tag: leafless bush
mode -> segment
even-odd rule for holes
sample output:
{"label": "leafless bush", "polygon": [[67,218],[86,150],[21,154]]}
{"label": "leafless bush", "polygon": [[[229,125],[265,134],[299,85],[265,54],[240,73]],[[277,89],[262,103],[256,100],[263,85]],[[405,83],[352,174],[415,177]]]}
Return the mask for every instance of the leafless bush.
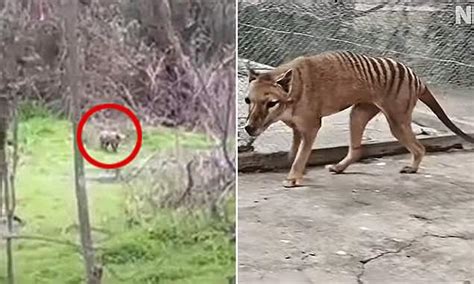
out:
{"label": "leafless bush", "polygon": [[229,197],[233,196],[235,188],[235,172],[228,165],[219,148],[214,150],[199,153],[193,152],[184,153],[178,159],[168,154],[156,154],[151,157],[141,166],[132,170],[122,177],[129,187],[126,210],[130,220],[140,220],[158,215],[159,209],[168,208],[184,211],[208,210],[212,213],[223,214],[222,209]]}

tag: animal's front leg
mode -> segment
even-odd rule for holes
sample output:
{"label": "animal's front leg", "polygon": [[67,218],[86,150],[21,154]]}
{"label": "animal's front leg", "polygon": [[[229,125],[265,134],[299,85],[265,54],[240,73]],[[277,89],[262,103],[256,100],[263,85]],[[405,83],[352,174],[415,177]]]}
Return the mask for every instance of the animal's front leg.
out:
{"label": "animal's front leg", "polygon": [[301,134],[294,126],[293,129],[293,138],[291,147],[288,158],[291,164],[293,162],[295,158],[299,148],[300,148],[302,137],[301,138]]}
{"label": "animal's front leg", "polygon": [[300,133],[301,135],[301,143],[299,148],[296,154],[295,160],[294,160],[289,174],[287,178],[284,182],[284,187],[296,187],[302,185],[302,180],[307,162],[312,149],[312,146],[319,130],[321,124],[317,124],[319,125],[304,130]]}

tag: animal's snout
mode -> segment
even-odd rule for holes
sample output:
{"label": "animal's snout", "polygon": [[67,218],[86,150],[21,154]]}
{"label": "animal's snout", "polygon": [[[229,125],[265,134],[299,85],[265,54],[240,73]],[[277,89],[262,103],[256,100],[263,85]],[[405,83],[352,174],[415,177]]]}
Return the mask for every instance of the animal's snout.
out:
{"label": "animal's snout", "polygon": [[256,132],[256,128],[248,124],[244,127],[244,128],[247,133],[251,136],[254,136]]}

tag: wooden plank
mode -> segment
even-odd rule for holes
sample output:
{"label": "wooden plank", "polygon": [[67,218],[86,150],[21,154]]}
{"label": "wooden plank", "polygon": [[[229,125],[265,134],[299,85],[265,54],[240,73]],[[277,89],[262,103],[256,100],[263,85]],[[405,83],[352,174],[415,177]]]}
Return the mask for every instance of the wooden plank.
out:
{"label": "wooden plank", "polygon": [[[260,172],[287,169],[292,167],[288,160],[288,152],[263,153],[253,152],[247,152],[245,153],[240,153],[238,157],[238,168],[239,172]],[[314,149],[311,154],[308,161],[308,166],[318,166],[336,163],[344,158],[348,150],[348,146],[342,146],[338,147]],[[465,141],[455,135],[440,135],[440,136],[418,139],[426,148],[426,152],[437,152],[446,151],[450,149],[462,149]],[[407,150],[396,141],[388,141],[384,142],[363,144],[363,154],[362,159],[394,155],[407,153]]]}

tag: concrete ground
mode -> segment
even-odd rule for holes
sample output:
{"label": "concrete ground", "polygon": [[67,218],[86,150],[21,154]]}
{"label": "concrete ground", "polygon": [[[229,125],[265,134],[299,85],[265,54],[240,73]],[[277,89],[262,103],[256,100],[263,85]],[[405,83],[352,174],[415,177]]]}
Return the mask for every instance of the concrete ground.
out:
{"label": "concrete ground", "polygon": [[308,170],[305,187],[285,189],[280,185],[287,173],[239,174],[238,216],[238,264],[239,274],[238,283],[296,283],[474,283],[474,151],[465,151],[441,153],[425,156],[419,174],[401,175],[397,171],[409,162],[409,156],[405,155],[368,161],[352,165],[346,174],[333,175],[323,168],[312,168]]}

